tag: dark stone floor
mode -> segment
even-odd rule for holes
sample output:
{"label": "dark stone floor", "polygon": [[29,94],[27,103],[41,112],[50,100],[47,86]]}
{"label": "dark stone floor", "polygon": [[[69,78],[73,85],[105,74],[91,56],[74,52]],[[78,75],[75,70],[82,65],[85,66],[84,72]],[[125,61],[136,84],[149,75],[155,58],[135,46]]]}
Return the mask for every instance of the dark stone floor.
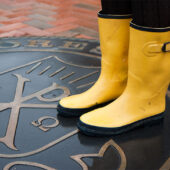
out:
{"label": "dark stone floor", "polygon": [[56,108],[58,100],[65,96],[83,92],[93,85],[100,73],[99,43],[95,41],[89,41],[77,39],[55,38],[56,37],[43,38],[32,37],[28,38],[6,38],[0,40],[0,112],[0,169],[15,169],[20,170],[39,169],[43,168],[49,170],[55,169],[62,170],[80,170],[78,169],[101,170],[123,169],[134,170],[151,170],[160,169],[163,165],[169,168],[170,146],[170,98],[167,96],[167,107],[164,121],[157,124],[139,128],[130,132],[120,135],[112,137],[97,138],[84,136],[77,129],[76,124],[77,118],[63,118],[58,116]]}

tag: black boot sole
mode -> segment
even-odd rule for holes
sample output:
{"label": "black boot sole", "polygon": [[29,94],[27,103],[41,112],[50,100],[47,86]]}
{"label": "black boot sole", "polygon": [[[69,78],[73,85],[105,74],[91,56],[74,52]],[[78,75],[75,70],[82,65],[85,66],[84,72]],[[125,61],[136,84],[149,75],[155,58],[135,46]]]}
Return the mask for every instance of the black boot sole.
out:
{"label": "black boot sole", "polygon": [[141,120],[128,125],[116,128],[107,128],[94,126],[86,124],[79,120],[77,125],[79,130],[84,134],[90,136],[100,136],[98,137],[105,136],[112,136],[124,133],[131,130],[141,126],[147,125],[151,125],[160,122],[164,117],[164,113],[162,113],[145,119],[143,119]]}
{"label": "black boot sole", "polygon": [[66,108],[62,106],[61,106],[59,103],[57,108],[58,114],[59,115],[65,117],[78,117],[85,113],[92,111],[92,110],[100,108],[105,106],[109,104],[115,100],[113,100],[111,101],[100,104],[87,108],[75,109],[77,108],[72,109],[70,108]]}

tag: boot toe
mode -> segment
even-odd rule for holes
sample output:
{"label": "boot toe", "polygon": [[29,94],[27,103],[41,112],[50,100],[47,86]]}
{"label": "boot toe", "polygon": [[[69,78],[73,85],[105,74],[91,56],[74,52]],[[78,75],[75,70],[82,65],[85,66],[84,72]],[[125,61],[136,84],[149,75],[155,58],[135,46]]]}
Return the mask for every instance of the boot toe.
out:
{"label": "boot toe", "polygon": [[[156,124],[162,120],[163,120],[164,116],[164,113],[156,114],[158,115],[153,116],[140,120],[137,121],[126,125],[121,126],[117,126],[109,127],[106,125],[108,124],[104,125],[97,120],[92,122],[90,121],[91,119],[91,115],[90,115],[91,112],[88,113],[90,114],[84,114],[86,115],[81,116],[77,124],[79,130],[84,134],[90,136],[110,136],[118,135],[126,132],[139,127],[147,125],[151,125]],[[94,116],[92,119],[94,120]],[[103,118],[104,120],[104,117]]]}
{"label": "boot toe", "polygon": [[71,99],[70,101],[68,96],[67,98],[61,100],[58,104],[57,110],[59,115],[61,116],[68,117],[78,117],[85,113],[89,112],[90,111],[91,111],[97,107],[98,106],[94,106],[86,108],[81,108],[71,107],[71,104],[70,105],[69,101],[71,102]]}
{"label": "boot toe", "polygon": [[[78,105],[77,101],[78,101],[76,98],[76,102],[74,99],[78,96],[69,96],[71,97],[67,97],[59,101],[57,109],[58,110],[58,114],[61,116],[70,117],[78,117],[85,113],[89,112],[95,109],[106,106],[107,105],[113,101],[110,101],[100,104],[93,105],[89,107],[76,107],[76,103]],[[84,102],[83,104],[85,104]]]}
{"label": "boot toe", "polygon": [[85,113],[89,111],[89,108],[85,109],[81,108],[83,109],[73,108],[68,108],[63,106],[59,103],[57,108],[58,114],[58,115],[66,117],[78,117]]}

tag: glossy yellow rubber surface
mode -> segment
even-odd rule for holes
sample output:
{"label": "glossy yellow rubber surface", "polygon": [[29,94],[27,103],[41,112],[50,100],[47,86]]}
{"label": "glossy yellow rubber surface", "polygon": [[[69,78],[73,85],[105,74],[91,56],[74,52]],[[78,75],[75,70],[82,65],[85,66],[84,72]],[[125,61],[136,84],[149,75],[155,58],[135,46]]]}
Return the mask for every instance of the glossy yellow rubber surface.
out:
{"label": "glossy yellow rubber surface", "polygon": [[165,98],[167,89],[170,82],[170,52],[162,52],[163,43],[170,42],[170,32],[151,32],[143,31],[132,28],[130,28],[130,41],[129,60],[128,81],[127,86],[125,90],[121,96],[116,100],[110,104],[104,107],[87,113],[80,117],[81,121],[86,124],[99,127],[114,128],[125,126],[135,122],[158,114],[164,112],[165,108]]}
{"label": "glossy yellow rubber surface", "polygon": [[100,41],[102,54],[101,73],[97,82],[88,90],[84,93],[67,97],[61,100],[60,103],[61,106],[67,108],[87,108],[91,107],[95,105],[104,103],[114,99],[120,96],[124,90],[126,86],[127,82],[128,59],[129,39],[129,27],[130,19],[118,19],[102,18],[97,19],[99,23]]}

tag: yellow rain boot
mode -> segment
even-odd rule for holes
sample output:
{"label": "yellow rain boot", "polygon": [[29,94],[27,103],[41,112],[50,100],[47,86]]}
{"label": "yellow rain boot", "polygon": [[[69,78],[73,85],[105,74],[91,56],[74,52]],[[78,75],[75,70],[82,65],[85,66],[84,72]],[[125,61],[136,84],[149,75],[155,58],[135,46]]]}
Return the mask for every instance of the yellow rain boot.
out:
{"label": "yellow rain boot", "polygon": [[90,89],[85,92],[80,94],[67,97],[63,99],[59,102],[58,109],[59,115],[66,116],[79,116],[82,114],[97,108],[104,106],[115,99],[121,95],[125,88],[127,83],[128,61],[129,37],[129,33],[130,15],[119,15],[121,16],[104,14],[103,15],[101,11],[98,16],[100,37],[100,41],[102,54],[101,73],[99,78],[97,82]]}
{"label": "yellow rain boot", "polygon": [[170,28],[161,29],[147,28],[143,28],[132,23],[131,22],[130,35],[129,64],[128,77],[127,87],[121,96],[116,100],[110,104],[104,107],[87,113],[81,116],[78,124],[78,128],[84,133],[88,135],[95,135],[93,136],[102,135],[113,135],[122,133],[142,125],[155,122],[156,121],[163,118],[163,113],[165,110],[165,98],[167,89],[170,82]]}

